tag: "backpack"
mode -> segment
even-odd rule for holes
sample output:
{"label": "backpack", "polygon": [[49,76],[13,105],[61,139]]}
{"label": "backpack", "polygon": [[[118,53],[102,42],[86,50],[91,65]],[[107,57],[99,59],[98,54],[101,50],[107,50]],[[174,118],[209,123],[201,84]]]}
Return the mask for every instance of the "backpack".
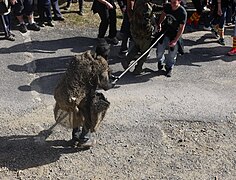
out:
{"label": "backpack", "polygon": [[152,11],[152,7],[149,1],[147,0],[135,0],[132,15],[132,19],[130,24],[131,28],[131,33],[133,38],[145,38],[149,37],[150,39],[152,32],[153,29],[152,24],[152,19],[153,15]]}

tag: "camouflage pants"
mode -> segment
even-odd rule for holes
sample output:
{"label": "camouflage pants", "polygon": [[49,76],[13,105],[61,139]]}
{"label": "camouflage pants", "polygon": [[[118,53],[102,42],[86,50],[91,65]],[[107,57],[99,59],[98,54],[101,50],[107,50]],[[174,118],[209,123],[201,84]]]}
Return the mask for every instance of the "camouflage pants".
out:
{"label": "camouflage pants", "polygon": [[[133,44],[130,49],[126,58],[126,60],[128,63],[129,64],[133,59],[134,61],[136,54],[137,56],[140,51],[142,55],[151,45],[151,38],[133,38],[134,43]],[[142,69],[142,67],[147,58],[148,54],[148,53],[139,60],[135,68],[135,69],[140,68],[138,69]]]}

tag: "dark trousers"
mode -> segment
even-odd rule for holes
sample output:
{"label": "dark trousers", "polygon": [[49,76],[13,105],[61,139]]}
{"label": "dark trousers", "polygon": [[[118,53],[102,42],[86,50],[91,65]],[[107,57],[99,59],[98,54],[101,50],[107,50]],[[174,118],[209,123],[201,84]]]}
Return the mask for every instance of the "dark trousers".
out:
{"label": "dark trousers", "polygon": [[195,8],[196,8],[198,14],[200,15],[202,13],[203,9],[203,5],[202,0],[192,0],[192,4],[193,3]]}
{"label": "dark trousers", "polygon": [[[83,6],[84,0],[78,0],[79,6],[79,10],[82,11],[83,11]],[[72,3],[72,0],[67,0],[67,3]]]}
{"label": "dark trousers", "polygon": [[10,14],[6,14],[8,15],[1,15],[1,21],[5,35],[5,36],[9,36],[10,34],[10,24],[11,22],[10,21],[11,17],[10,19]]}
{"label": "dark trousers", "polygon": [[109,33],[108,37],[111,38],[116,37],[117,30],[116,23],[117,19],[116,21],[116,9],[109,9],[111,10],[106,9],[105,11],[100,11],[99,9],[98,13],[100,17],[101,21],[99,27],[98,39],[99,38],[104,38],[105,35],[108,28],[109,26]]}
{"label": "dark trousers", "polygon": [[51,4],[50,0],[42,0],[38,1],[38,7],[39,21],[43,22],[45,21],[50,22],[48,21],[52,21],[51,5]]}
{"label": "dark trousers", "polygon": [[123,33],[123,38],[122,40],[120,52],[128,50],[128,39],[131,38],[130,25],[130,24],[127,12],[125,11],[122,23],[120,32]]}
{"label": "dark trousers", "polygon": [[51,0],[51,4],[53,11],[54,17],[61,17],[62,15],[59,8],[58,1],[59,0]]}

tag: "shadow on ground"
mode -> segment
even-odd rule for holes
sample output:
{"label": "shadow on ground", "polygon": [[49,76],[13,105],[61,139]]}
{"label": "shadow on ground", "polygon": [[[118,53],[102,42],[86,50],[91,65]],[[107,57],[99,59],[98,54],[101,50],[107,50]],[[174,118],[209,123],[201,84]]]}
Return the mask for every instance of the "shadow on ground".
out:
{"label": "shadow on ground", "polygon": [[41,165],[49,164],[56,161],[60,158],[62,154],[77,153],[88,149],[79,149],[73,148],[69,146],[69,142],[64,140],[45,140],[45,137],[41,135],[46,132],[44,130],[37,135],[33,136],[34,135],[16,135],[10,136],[0,137],[0,147],[1,145],[0,154],[1,154],[0,159],[0,167],[6,167],[10,170],[22,170],[34,167],[43,166]]}

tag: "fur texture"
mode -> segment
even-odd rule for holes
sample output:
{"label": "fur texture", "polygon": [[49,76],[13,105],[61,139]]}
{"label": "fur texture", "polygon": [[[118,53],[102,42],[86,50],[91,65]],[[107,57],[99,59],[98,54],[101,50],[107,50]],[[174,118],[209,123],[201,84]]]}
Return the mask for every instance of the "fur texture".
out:
{"label": "fur texture", "polygon": [[[86,123],[93,124],[95,123],[91,121],[97,121],[96,118],[90,118],[95,115],[90,114],[94,111],[90,111],[91,106],[94,106],[93,100],[96,96],[96,90],[98,87],[107,90],[109,87],[109,67],[107,61],[102,57],[95,54],[90,51],[87,51],[84,53],[74,56],[66,72],[60,81],[55,89],[54,96],[56,103],[54,110],[54,114],[57,122],[59,115],[59,110],[63,111],[68,112],[69,118],[71,122],[72,128],[80,126]],[[93,125],[94,127],[97,125]]]}

